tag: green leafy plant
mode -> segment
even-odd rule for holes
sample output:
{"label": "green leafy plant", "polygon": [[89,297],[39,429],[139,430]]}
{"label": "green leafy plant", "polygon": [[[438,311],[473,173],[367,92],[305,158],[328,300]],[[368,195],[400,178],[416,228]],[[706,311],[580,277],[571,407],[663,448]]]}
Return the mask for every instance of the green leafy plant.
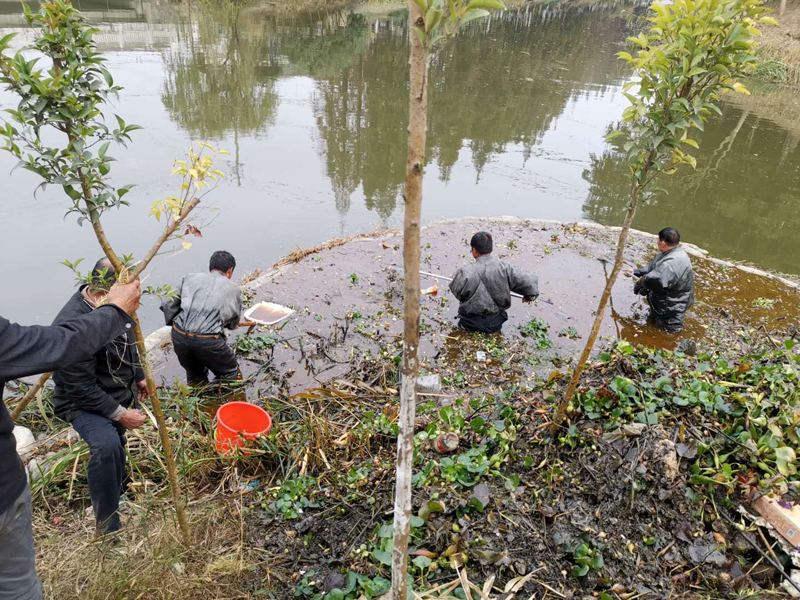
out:
{"label": "green leafy plant", "polygon": [[319,508],[320,504],[309,499],[313,496],[313,489],[316,484],[316,480],[313,477],[305,476],[285,480],[277,491],[273,492],[274,501],[266,507],[272,512],[281,514],[285,520],[291,520],[298,519],[305,509]]}
{"label": "green leafy plant", "polygon": [[247,354],[252,352],[259,353],[273,349],[278,340],[273,333],[260,333],[253,335],[243,335],[238,337],[233,344],[234,350],[239,353]]}
{"label": "green leafy plant", "polygon": [[601,544],[595,547],[588,542],[580,542],[572,552],[574,565],[571,571],[572,576],[578,578],[586,576],[590,570],[599,571],[604,567],[604,561],[601,551]]}
{"label": "green leafy plant", "polygon": [[535,317],[527,323],[518,327],[522,336],[531,338],[540,349],[546,349],[552,347],[552,341],[548,334],[549,326],[545,321],[538,317]]}

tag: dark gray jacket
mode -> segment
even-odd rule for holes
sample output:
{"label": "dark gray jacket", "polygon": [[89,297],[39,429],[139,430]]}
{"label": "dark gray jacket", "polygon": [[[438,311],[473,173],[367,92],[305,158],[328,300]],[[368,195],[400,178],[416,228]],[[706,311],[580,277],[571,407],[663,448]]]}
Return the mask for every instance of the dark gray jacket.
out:
{"label": "dark gray jacket", "polygon": [[[98,350],[94,355],[55,372],[53,376],[55,387],[53,402],[55,415],[69,422],[81,411],[93,412],[110,419],[120,412],[120,407],[127,408],[134,404],[137,396],[136,382],[144,380],[144,373],[141,367],[133,333],[127,331]],[[96,311],[84,298],[81,292],[84,286],[69,299],[54,321],[54,326]]]}
{"label": "dark gray jacket", "polygon": [[507,310],[511,304],[511,292],[519,293],[527,299],[533,300],[539,296],[537,277],[523,270],[503,262],[491,255],[482,255],[477,258],[475,263],[468,264],[457,271],[450,285],[450,290],[460,302],[458,313],[464,316],[488,316]]}
{"label": "dark gray jacket", "polygon": [[657,326],[671,333],[677,333],[682,329],[686,310],[694,303],[694,278],[690,258],[684,249],[679,246],[666,252],[658,253],[646,268],[634,271],[634,275],[641,278],[635,284],[634,291],[647,297],[651,310],[651,317]]}
{"label": "dark gray jacket", "polygon": [[5,382],[13,379],[63,368],[74,362],[87,359],[98,349],[132,326],[132,320],[122,311],[114,306],[105,306],[88,315],[50,327],[36,326],[20,326],[0,317],[0,513],[7,511],[25,489],[26,475],[22,464],[16,452],[16,443],[12,432],[14,424],[2,399]]}

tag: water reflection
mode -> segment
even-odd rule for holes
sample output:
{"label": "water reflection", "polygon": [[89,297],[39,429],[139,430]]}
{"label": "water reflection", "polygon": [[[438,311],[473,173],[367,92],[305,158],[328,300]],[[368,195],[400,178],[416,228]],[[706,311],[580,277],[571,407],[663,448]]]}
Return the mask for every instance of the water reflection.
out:
{"label": "water reflection", "polygon": [[[533,8],[497,16],[482,26],[470,27],[436,54],[430,68],[428,161],[437,164],[440,179],[446,183],[463,153],[470,157],[478,180],[486,165],[512,145],[521,147],[525,162],[571,98],[581,94],[601,94],[619,81],[623,74],[614,56],[618,40],[625,38],[627,23],[615,13],[599,13],[589,20],[549,8]],[[407,32],[403,16],[376,20],[368,51],[361,53],[353,65],[319,81],[314,105],[327,172],[333,185],[338,210],[345,213],[350,207],[350,199],[361,186],[367,207],[385,218],[394,212],[401,193],[406,157],[407,89]]]}
{"label": "water reflection", "polygon": [[280,74],[281,68],[267,43],[267,32],[260,27],[247,24],[241,14],[248,9],[246,3],[201,3],[192,19],[176,27],[176,40],[165,54],[165,79],[162,97],[164,105],[178,125],[186,130],[194,137],[205,139],[219,139],[230,133],[247,135],[263,133],[274,121],[278,98],[274,90],[276,77]]}
{"label": "water reflection", "polygon": [[[657,184],[665,190],[658,193],[638,213],[634,226],[651,232],[667,225],[678,227],[686,239],[713,250],[717,254],[767,265],[776,270],[796,272],[797,238],[792,234],[800,217],[800,204],[796,201],[800,193],[800,132],[782,128],[752,112],[750,108],[724,104],[722,117],[711,121],[698,136],[700,149],[694,152],[698,162],[697,170],[683,169],[677,175],[662,177]],[[606,224],[620,224],[631,192],[627,166],[618,147],[612,147],[601,154],[592,155],[583,176],[590,186],[583,212],[592,220]]]}

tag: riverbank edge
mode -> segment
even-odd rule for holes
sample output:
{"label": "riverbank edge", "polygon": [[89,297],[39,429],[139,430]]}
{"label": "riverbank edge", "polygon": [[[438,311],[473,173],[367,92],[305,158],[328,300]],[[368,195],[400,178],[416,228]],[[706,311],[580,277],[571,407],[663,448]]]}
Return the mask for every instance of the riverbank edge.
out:
{"label": "riverbank edge", "polygon": [[[382,229],[345,238],[333,238],[313,248],[296,250],[274,263],[268,272],[262,274],[241,286],[243,291],[253,293],[294,264],[306,256],[318,253],[337,246],[364,241],[378,241],[402,236],[402,230]],[[477,221],[491,225],[495,224],[525,226],[559,226],[567,224],[581,228],[614,233],[622,229],[618,226],[606,226],[598,223],[565,221],[506,216],[496,217],[462,217],[433,221],[423,226],[422,230],[443,225]],[[787,275],[770,272],[744,264],[712,257],[708,251],[694,244],[684,242],[682,245],[691,256],[699,257],[728,268],[735,268],[746,273],[778,281],[794,290],[800,289],[800,284],[790,279]],[[152,365],[158,365],[164,360],[171,347],[171,327],[164,326],[149,334],[144,341]],[[631,229],[630,234],[641,239],[655,241],[658,235],[635,229]]]}

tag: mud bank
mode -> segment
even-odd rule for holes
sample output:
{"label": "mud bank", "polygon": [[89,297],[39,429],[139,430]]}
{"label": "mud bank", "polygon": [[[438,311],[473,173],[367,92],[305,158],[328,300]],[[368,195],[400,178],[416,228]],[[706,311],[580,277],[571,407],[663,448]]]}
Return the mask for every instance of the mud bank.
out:
{"label": "mud bank", "polygon": [[[242,367],[245,377],[264,370],[267,361],[288,394],[343,374],[355,353],[377,353],[382,343],[398,337],[402,331],[402,233],[384,232],[330,243],[309,251],[299,251],[243,286],[248,306],[263,299],[295,308],[296,313],[278,329],[261,336],[256,344],[241,342],[244,333],[234,333],[230,342],[242,346]],[[541,298],[530,306],[514,300],[502,335],[509,341],[532,332],[526,326],[536,317],[546,324],[552,343],[551,357],[566,364],[582,346],[594,316],[594,309],[611,270],[619,229],[592,224],[501,217],[456,219],[432,223],[422,229],[422,270],[448,276],[470,259],[469,239],[476,230],[489,230],[495,239],[495,255],[538,275]],[[797,284],[786,278],[713,258],[696,245],[684,244],[694,261],[698,299],[687,317],[686,328],[680,336],[666,335],[646,323],[647,308],[642,299],[633,294],[631,279],[621,276],[615,285],[601,333],[605,338],[621,338],[648,346],[672,349],[684,337],[696,340],[702,347],[722,344],[741,328],[762,328],[766,332],[794,328],[800,315]],[[458,350],[460,334],[454,327],[458,305],[444,282],[423,276],[422,287],[439,286],[438,296],[422,296],[422,339],[423,369],[436,357]],[[148,336],[148,345],[155,360],[157,376],[168,383],[184,375],[169,347],[169,329],[163,328]],[[633,230],[628,243],[626,268],[643,265],[655,254],[655,235]],[[250,356],[246,348],[253,345],[270,348],[270,358]]]}

